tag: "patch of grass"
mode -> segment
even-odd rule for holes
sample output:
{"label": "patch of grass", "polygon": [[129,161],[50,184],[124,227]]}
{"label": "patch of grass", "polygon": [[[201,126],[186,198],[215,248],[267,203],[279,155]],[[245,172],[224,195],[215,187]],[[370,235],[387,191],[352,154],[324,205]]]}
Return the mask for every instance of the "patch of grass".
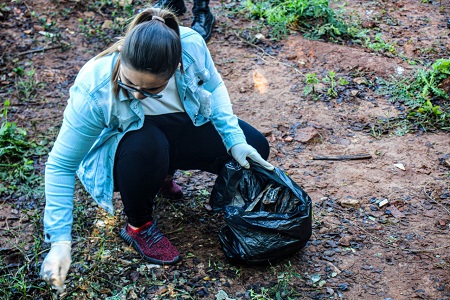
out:
{"label": "patch of grass", "polygon": [[377,80],[381,86],[378,93],[388,96],[391,102],[397,102],[406,106],[406,113],[398,118],[396,122],[392,125],[391,129],[398,129],[399,125],[408,130],[443,130],[450,131],[450,108],[449,95],[447,91],[443,90],[441,85],[450,75],[450,59],[439,59],[427,69],[419,69],[411,76],[401,78],[397,77],[392,77],[390,81],[381,79]]}
{"label": "patch of grass", "polygon": [[[148,3],[140,1],[122,1],[103,0],[99,1],[92,1],[80,2],[80,5],[87,6],[87,9],[95,13],[93,16],[86,19],[78,18],[80,31],[86,37],[86,41],[90,43],[97,43],[100,41],[106,45],[112,42],[116,36],[122,34],[127,22],[126,21],[134,15],[136,14],[136,8]],[[104,19],[102,16],[98,22],[95,14],[99,14],[103,16],[110,15],[112,19]]]}
{"label": "patch of grass", "polygon": [[375,41],[371,42],[367,42],[367,47],[377,52],[386,52],[390,53],[394,55],[397,54],[397,51],[394,44],[387,42],[381,37],[382,35],[381,33],[377,33],[375,37]]}
{"label": "patch of grass", "polygon": [[290,30],[297,30],[304,33],[306,37],[311,39],[332,38],[341,37],[348,34],[348,26],[344,21],[329,5],[329,0],[261,0],[257,1],[247,0],[244,4],[244,10],[248,13],[250,17],[266,22],[272,28],[270,34],[273,39],[278,40],[285,36],[287,36]]}
{"label": "patch of grass", "polygon": [[18,127],[16,123],[8,121],[7,116],[10,103],[6,100],[1,111],[0,142],[0,194],[9,195],[18,195],[37,196],[43,193],[41,185],[42,177],[35,168],[35,160],[47,152],[46,147],[39,145],[28,138],[26,130]]}
{"label": "patch of grass", "polygon": [[[42,253],[41,249],[42,243],[40,237],[33,234],[34,242],[30,241],[22,235],[25,230],[25,226],[19,225],[19,227],[9,228],[4,230],[4,236],[9,237],[4,245],[2,245],[2,251],[0,251],[0,299],[36,299],[36,296],[46,290],[44,282],[38,277],[39,267],[39,258]],[[26,214],[32,222],[33,226],[37,228],[41,227],[40,223],[41,219],[38,210],[34,210],[34,214],[28,209],[20,212],[21,220]]]}
{"label": "patch of grass", "polygon": [[[342,77],[338,77],[335,72],[331,70],[326,75],[319,79],[315,73],[309,73],[305,75],[305,81],[306,85],[304,89],[303,94],[306,96],[310,95],[315,101],[319,99],[321,95],[325,95],[332,98],[336,98],[339,94],[338,87],[347,85],[350,83],[346,79]],[[318,89],[317,87],[321,80],[325,87],[324,91]]]}
{"label": "patch of grass", "polygon": [[31,102],[35,101],[38,94],[39,94],[39,90],[45,87],[45,83],[41,82],[35,78],[35,68],[25,72],[20,67],[13,70],[19,75],[15,82],[15,87],[17,91],[20,101],[27,102]]}
{"label": "patch of grass", "polygon": [[252,288],[248,290],[250,295],[250,299],[256,300],[279,299],[298,299],[299,294],[295,288],[295,284],[297,279],[302,279],[302,276],[295,271],[290,261],[288,261],[285,265],[280,268],[281,267],[271,267],[272,273],[277,279],[277,283],[273,284],[268,287],[262,287],[257,290]]}

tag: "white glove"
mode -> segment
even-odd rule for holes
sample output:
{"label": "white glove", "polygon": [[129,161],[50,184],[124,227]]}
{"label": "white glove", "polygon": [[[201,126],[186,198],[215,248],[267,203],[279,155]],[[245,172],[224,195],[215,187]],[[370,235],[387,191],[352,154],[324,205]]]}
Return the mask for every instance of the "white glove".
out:
{"label": "white glove", "polygon": [[247,162],[247,158],[249,158],[263,166],[265,169],[269,170],[273,170],[274,168],[275,167],[262,158],[255,148],[246,143],[242,143],[236,145],[231,148],[231,154],[236,161],[243,167],[249,170],[250,166],[250,165],[248,161]]}
{"label": "white glove", "polygon": [[64,282],[66,278],[71,262],[71,241],[59,241],[51,244],[51,249],[45,258],[42,265],[40,275],[42,278],[44,280],[54,288],[60,294],[64,292],[65,288]]}

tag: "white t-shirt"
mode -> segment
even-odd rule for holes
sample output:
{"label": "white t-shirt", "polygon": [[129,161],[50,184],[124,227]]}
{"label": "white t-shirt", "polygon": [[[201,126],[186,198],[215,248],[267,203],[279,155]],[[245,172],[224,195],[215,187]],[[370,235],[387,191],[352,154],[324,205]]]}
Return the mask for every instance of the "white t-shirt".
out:
{"label": "white t-shirt", "polygon": [[159,115],[171,113],[181,112],[185,111],[177,90],[176,81],[173,75],[170,79],[168,84],[164,90],[159,94],[162,94],[162,98],[156,99],[157,98],[148,97],[142,100],[141,101],[145,115]]}

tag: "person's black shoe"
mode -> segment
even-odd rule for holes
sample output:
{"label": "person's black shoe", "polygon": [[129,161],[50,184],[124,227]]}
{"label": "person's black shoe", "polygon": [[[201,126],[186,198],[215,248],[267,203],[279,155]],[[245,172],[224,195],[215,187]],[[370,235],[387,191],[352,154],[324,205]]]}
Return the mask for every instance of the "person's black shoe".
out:
{"label": "person's black shoe", "polygon": [[185,4],[183,0],[160,0],[153,6],[156,8],[168,8],[172,10],[176,15],[177,16],[179,16],[183,14],[187,11]]}
{"label": "person's black shoe", "polygon": [[213,27],[215,22],[215,18],[213,14],[208,10],[207,12],[194,12],[194,19],[191,28],[199,33],[204,39],[207,42],[211,36],[212,30]]}

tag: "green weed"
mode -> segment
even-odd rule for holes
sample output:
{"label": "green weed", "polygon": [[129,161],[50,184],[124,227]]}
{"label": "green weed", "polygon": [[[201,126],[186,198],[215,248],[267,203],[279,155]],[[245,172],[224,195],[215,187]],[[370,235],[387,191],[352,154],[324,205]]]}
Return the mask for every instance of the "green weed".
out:
{"label": "green weed", "polygon": [[368,44],[366,40],[367,46],[368,48],[373,50],[377,52],[384,51],[393,54],[397,54],[397,49],[396,51],[395,45],[392,44],[387,42],[381,37],[381,33],[377,33],[375,37],[375,41],[373,42],[368,42]]}
{"label": "green weed", "polygon": [[315,85],[319,83],[320,81],[317,77],[315,73],[308,73],[307,72],[305,81],[306,85],[304,89],[303,94],[306,96],[311,94],[314,100],[317,100],[318,98],[316,94],[316,92]]}
{"label": "green weed", "polygon": [[26,102],[31,102],[35,101],[38,94],[39,94],[39,89],[45,88],[45,83],[41,82],[35,78],[35,69],[31,69],[23,74],[23,69],[16,68],[17,72],[15,73],[25,75],[23,79],[22,75],[18,77],[15,82],[15,87],[17,91],[19,96],[19,100]]}
{"label": "green weed", "polygon": [[[450,59],[439,59],[427,69],[420,69],[411,76],[400,78],[394,77],[389,81],[381,79],[378,80],[381,85],[378,93],[388,96],[390,101],[401,103],[408,109],[404,117],[406,120],[401,123],[403,127],[412,130],[415,128],[424,130],[433,129],[450,130],[450,109],[449,96],[446,91],[442,89],[441,83],[450,76]],[[404,123],[409,121],[409,125]]]}
{"label": "green weed", "polygon": [[280,271],[275,267],[271,267],[273,275],[277,277],[277,283],[272,285],[268,287],[261,287],[257,292],[253,289],[249,290],[250,295],[250,299],[258,300],[279,299],[298,299],[299,294],[295,289],[295,283],[296,279],[302,279],[302,276],[295,271],[289,260],[283,267],[282,265],[282,270]]}
{"label": "green weed", "polygon": [[305,37],[312,39],[330,38],[340,37],[348,34],[348,28],[346,24],[335,12],[329,5],[329,0],[263,0],[257,1],[247,0],[244,5],[244,8],[252,18],[263,20],[272,28],[270,34],[272,38],[278,40],[288,35],[289,30],[297,30],[305,33]]}
{"label": "green weed", "polygon": [[329,71],[329,74],[322,79],[323,82],[329,85],[328,89],[327,90],[327,95],[333,98],[337,97],[338,93],[336,89],[337,82],[336,81],[336,73],[333,71]]}
{"label": "green weed", "polygon": [[10,122],[7,118],[8,108],[10,104],[7,99],[3,105],[4,107],[1,112],[1,116],[2,122],[0,128],[0,194],[37,195],[42,193],[40,186],[42,179],[34,166],[36,158],[42,156],[47,151],[44,147],[37,144],[29,139],[25,130],[17,126],[16,122]]}
{"label": "green weed", "polygon": [[305,81],[306,85],[302,93],[306,96],[310,95],[314,100],[318,100],[321,94],[325,94],[315,88],[321,81],[325,84],[326,88],[326,94],[328,97],[335,98],[339,95],[338,88],[340,86],[348,85],[350,83],[346,79],[342,77],[338,77],[334,71],[329,71],[327,75],[326,75],[320,80],[315,73],[309,73],[305,75]]}

